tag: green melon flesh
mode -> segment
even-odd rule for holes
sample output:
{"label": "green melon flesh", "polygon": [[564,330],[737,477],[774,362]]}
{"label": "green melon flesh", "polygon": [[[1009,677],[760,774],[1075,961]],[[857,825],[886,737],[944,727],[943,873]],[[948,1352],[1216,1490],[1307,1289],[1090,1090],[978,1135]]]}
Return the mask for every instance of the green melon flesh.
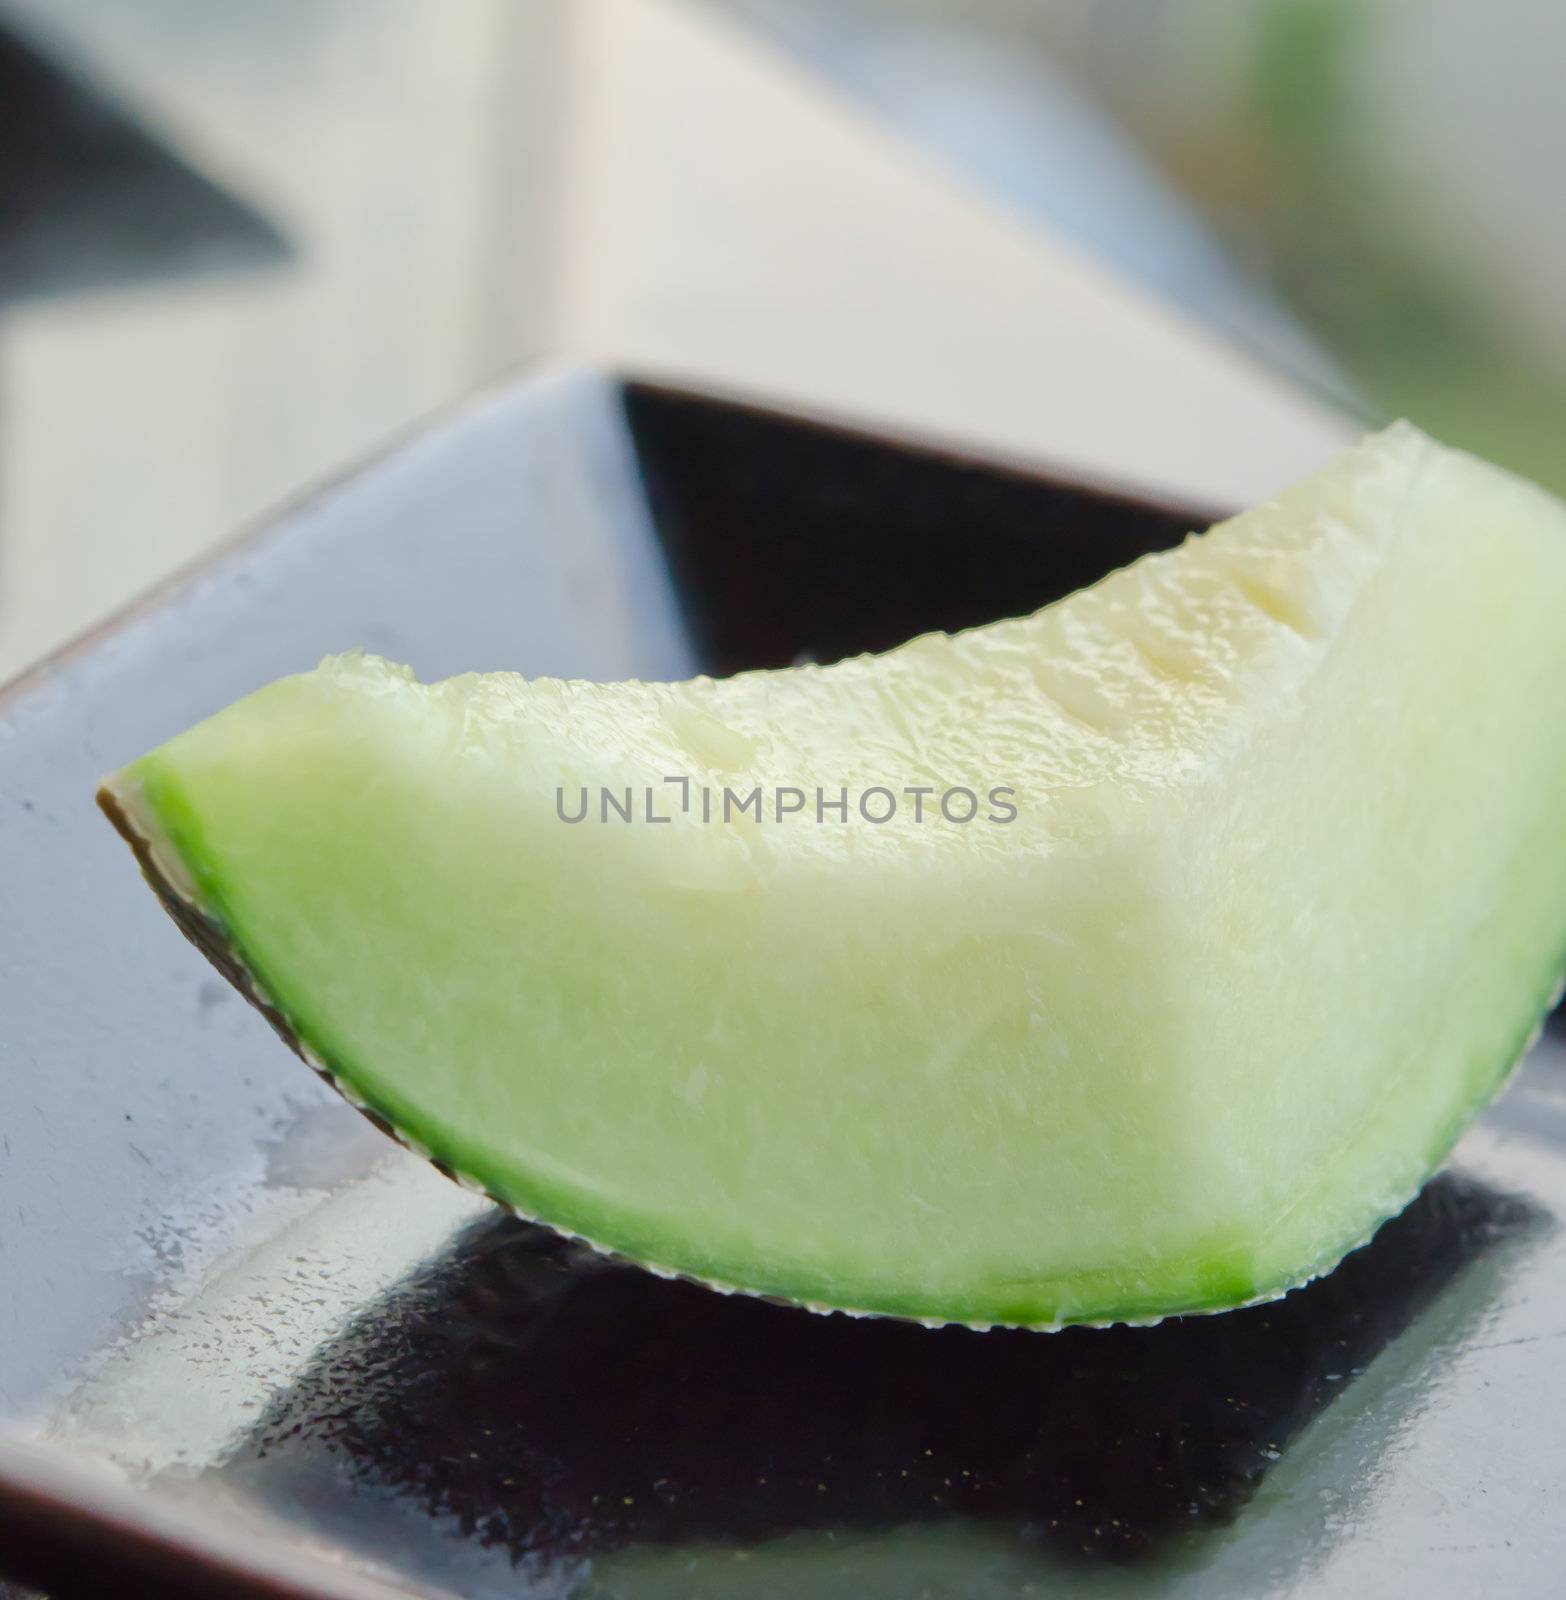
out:
{"label": "green melon flesh", "polygon": [[[1398,425],[1273,501],[1030,617],[832,665],[673,684],[531,681],[501,673],[420,685],[408,670],[355,654],[272,684],[115,774],[103,796],[176,912],[345,1091],[446,1167],[518,1210],[658,1268],[813,1305],[978,1324],[1054,1325],[1220,1309],[1281,1293],[1329,1267],[1405,1204],[1524,1050],[1566,964],[1566,508],[1534,488]],[[972,788],[980,816],[964,825],[903,805],[888,824],[815,817],[815,790]],[[803,815],[700,819],[700,786],[805,790]],[[598,786],[637,791],[638,821],[599,820]],[[1016,789],[1014,822],[987,822],[996,785]],[[584,784],[593,810],[576,826],[557,815],[557,788],[572,813]],[[682,817],[668,774],[691,778],[694,804]],[[642,820],[647,785],[672,823]]]}

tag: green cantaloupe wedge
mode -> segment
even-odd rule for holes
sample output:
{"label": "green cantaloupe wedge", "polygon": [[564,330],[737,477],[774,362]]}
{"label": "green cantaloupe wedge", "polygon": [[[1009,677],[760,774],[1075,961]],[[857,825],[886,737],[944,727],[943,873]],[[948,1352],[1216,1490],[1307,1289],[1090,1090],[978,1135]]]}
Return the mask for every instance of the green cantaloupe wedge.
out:
{"label": "green cantaloupe wedge", "polygon": [[356,653],[271,684],[111,776],[99,797],[182,925],[320,1071],[411,1146],[504,1204],[657,1269],[818,1307],[992,1326],[1151,1319],[1269,1299],[1327,1270],[1409,1200],[1527,1047],[1566,967],[1566,508],[1535,488],[1399,424],[1272,501],[1031,616],[835,664],[674,684],[562,682],[489,673],[421,685],[408,670]]}

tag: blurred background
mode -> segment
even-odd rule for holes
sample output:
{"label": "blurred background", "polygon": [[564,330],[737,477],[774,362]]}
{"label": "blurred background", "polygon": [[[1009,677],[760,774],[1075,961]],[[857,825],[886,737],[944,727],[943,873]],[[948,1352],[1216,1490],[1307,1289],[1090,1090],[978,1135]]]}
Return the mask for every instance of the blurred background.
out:
{"label": "blurred background", "polygon": [[1566,8],[1546,0],[676,0],[0,0],[0,677],[9,676],[204,549],[522,362],[560,356],[612,361],[952,438],[1222,505],[1274,489],[1374,420],[1397,414],[1565,490],[1566,105],[1555,81],[1566,52]]}

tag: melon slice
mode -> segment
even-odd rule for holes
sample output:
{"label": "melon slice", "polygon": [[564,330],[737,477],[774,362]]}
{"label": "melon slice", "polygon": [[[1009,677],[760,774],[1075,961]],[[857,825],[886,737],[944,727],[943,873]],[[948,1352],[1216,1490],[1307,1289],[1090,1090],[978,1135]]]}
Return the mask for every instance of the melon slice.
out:
{"label": "melon slice", "polygon": [[1533,487],[1398,425],[1273,501],[1031,616],[838,664],[675,684],[532,681],[499,673],[421,685],[409,670],[354,653],[270,685],[112,776],[100,798],[181,922],[317,1068],[408,1143],[512,1208],[656,1268],[808,1305],[984,1325],[1151,1319],[1271,1298],[1329,1268],[1407,1202],[1526,1047],[1566,965],[1566,508]]}

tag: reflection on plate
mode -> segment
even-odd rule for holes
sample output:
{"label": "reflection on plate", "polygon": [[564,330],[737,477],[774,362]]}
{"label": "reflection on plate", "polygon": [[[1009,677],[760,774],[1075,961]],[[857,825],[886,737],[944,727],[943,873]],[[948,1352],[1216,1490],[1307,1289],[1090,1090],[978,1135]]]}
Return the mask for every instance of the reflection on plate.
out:
{"label": "reflection on plate", "polygon": [[1543,1220],[1526,1202],[1449,1173],[1331,1275],[1273,1304],[1148,1328],[987,1333],[825,1317],[656,1278],[506,1217],[483,1218],[325,1345],[216,1471],[228,1484],[384,1557],[413,1503],[449,1531],[538,1571],[640,1546],[751,1548],[780,1536],[969,1522],[1074,1561],[1141,1562],[1161,1557],[1181,1536],[1231,1520],[1296,1436],[1467,1265]]}

